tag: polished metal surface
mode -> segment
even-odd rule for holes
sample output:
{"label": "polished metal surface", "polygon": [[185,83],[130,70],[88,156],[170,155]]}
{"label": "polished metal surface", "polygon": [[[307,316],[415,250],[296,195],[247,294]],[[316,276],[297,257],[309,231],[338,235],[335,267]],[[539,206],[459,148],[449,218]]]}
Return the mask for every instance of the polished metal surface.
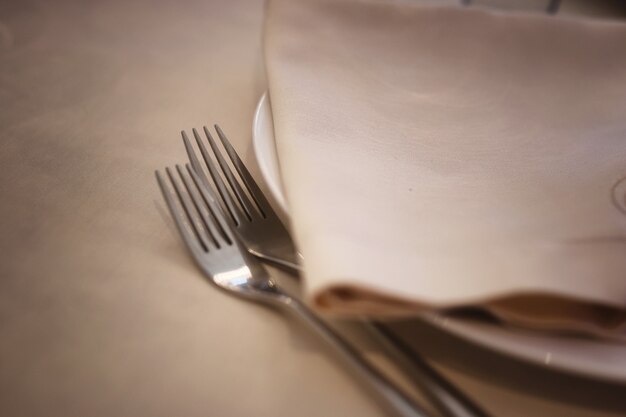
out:
{"label": "polished metal surface", "polygon": [[313,314],[305,305],[282,290],[277,285],[267,274],[258,260],[248,253],[233,234],[209,189],[201,184],[201,180],[188,164],[185,171],[179,166],[175,167],[183,186],[168,167],[165,171],[171,185],[169,187],[160,172],[156,171],[156,178],[170,212],[185,243],[198,265],[213,284],[219,288],[239,297],[282,307],[290,310],[337,351],[359,380],[376,395],[387,409],[401,417],[426,417],[427,413],[400,391],[382,374],[361,357],[355,349],[333,330]]}
{"label": "polished metal surface", "polygon": [[[227,189],[197,130],[193,128],[193,134],[212,179],[218,191],[225,210],[230,216],[240,238],[251,253],[258,257],[292,270],[298,270],[297,252],[289,233],[276,214],[244,164],[219,126],[215,125],[217,133],[229,157],[242,180],[242,184],[238,181],[228,165],[207,127],[203,128],[205,135],[227,181],[231,191]],[[192,166],[206,185],[211,187],[208,179],[185,132],[181,132],[186,150]],[[246,195],[243,187],[249,192],[251,199]]]}
{"label": "polished metal surface", "polygon": [[[207,139],[215,157],[219,164],[231,191],[226,188],[223,180],[196,129],[192,130],[210,175],[221,197],[222,206],[231,216],[233,228],[249,252],[263,260],[270,261],[283,267],[296,276],[301,272],[301,266],[295,262],[296,249],[293,240],[283,225],[230,142],[219,126],[215,125],[218,136],[232,163],[239,174],[243,184],[239,183],[219,149],[207,127],[203,128]],[[389,356],[400,362],[408,375],[437,410],[445,417],[486,417],[487,413],[467,396],[428,364],[426,360],[406,347],[382,322],[366,322],[365,325],[386,349]],[[206,187],[212,187],[184,130],[182,137],[191,165]],[[244,193],[243,186],[249,192],[251,199]]]}

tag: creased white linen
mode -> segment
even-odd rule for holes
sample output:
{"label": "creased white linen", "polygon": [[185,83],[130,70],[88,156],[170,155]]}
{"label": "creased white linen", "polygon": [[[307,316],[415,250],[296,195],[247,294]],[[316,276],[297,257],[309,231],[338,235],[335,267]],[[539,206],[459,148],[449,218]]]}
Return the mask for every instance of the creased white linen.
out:
{"label": "creased white linen", "polygon": [[509,321],[551,328],[614,331],[624,326],[626,299],[626,187],[619,184],[626,175],[626,24],[448,7],[424,7],[398,2],[307,0],[298,1],[272,0],[269,5],[265,31],[265,54],[280,164],[297,242],[303,255],[308,297],[320,308],[350,314],[405,314],[428,305],[438,307],[481,305]]}

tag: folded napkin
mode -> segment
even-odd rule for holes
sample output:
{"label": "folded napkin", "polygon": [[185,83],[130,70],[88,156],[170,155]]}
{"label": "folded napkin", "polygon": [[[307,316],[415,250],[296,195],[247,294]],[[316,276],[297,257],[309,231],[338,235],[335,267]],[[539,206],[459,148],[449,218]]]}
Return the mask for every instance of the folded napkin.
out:
{"label": "folded napkin", "polygon": [[626,106],[626,25],[616,22],[579,20],[533,14],[506,13],[459,7],[424,7],[404,2],[316,0],[274,0],[269,4],[265,33],[265,54],[279,160],[296,241],[304,257],[305,283],[310,301],[320,308],[335,313],[377,315],[411,314],[425,307],[481,306],[509,322],[546,328],[598,332],[622,332],[626,324]]}

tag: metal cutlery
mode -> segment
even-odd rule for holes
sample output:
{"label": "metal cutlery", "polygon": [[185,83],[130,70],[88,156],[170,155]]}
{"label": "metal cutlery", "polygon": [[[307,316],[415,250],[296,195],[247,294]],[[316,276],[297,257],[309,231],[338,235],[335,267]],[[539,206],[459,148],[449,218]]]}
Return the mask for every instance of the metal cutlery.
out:
{"label": "metal cutlery", "polygon": [[[216,132],[232,164],[239,175],[240,181],[232,171],[207,127],[203,128],[207,141],[229,187],[225,183],[197,130],[193,128],[192,132],[208,171],[221,199],[222,206],[228,214],[234,230],[248,251],[262,260],[277,264],[297,275],[300,271],[297,259],[297,251],[289,233],[281,222],[243,162],[219,126],[215,125]],[[370,321],[365,323],[387,350],[404,368],[409,370],[408,375],[444,417],[488,417],[487,413],[438,372],[424,359],[410,349],[381,322]],[[212,187],[188,137],[184,131],[181,134],[190,163],[206,187]]]}
{"label": "metal cutlery", "polygon": [[257,259],[247,252],[245,248],[231,230],[209,189],[201,183],[200,179],[190,166],[186,164],[186,171],[177,165],[178,180],[170,168],[166,168],[167,181],[160,172],[156,171],[156,177],[164,198],[182,238],[198,265],[215,286],[233,295],[250,300],[270,304],[291,311],[330,345],[334,348],[363,384],[391,411],[401,417],[427,417],[426,413],[409,398],[400,391],[382,374],[361,357],[346,341],[316,316],[302,303],[285,292],[270,278]]}
{"label": "metal cutlery", "polygon": [[[192,131],[210,175],[216,187],[225,209],[235,226],[238,234],[248,251],[260,258],[283,267],[295,273],[299,273],[298,255],[289,233],[282,223],[221,129],[216,125],[216,130],[229,157],[243,181],[243,185],[249,191],[250,199],[229,167],[207,127],[203,128],[209,144],[223,172],[230,187],[231,191],[227,189],[196,129]],[[210,183],[184,130],[182,135],[185,148],[192,166],[207,187],[211,187]]]}

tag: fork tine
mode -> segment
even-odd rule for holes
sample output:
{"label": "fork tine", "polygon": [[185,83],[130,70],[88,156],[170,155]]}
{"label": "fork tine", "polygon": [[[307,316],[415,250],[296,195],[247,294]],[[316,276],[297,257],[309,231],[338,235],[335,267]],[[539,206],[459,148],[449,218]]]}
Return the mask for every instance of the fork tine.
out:
{"label": "fork tine", "polygon": [[[190,200],[188,194],[184,192],[169,167],[166,168],[166,172],[173,186],[175,192],[179,199],[193,231],[197,238],[201,243],[206,252],[210,250],[210,244],[203,230],[202,222],[198,218],[202,216],[195,208],[193,204]],[[182,173],[178,170],[179,175]]]}
{"label": "fork tine", "polygon": [[[241,224],[243,220],[243,215],[240,209],[236,206],[230,193],[227,189],[208,152],[202,141],[200,136],[195,128],[192,131],[196,141],[213,181],[217,188],[223,204],[230,215],[235,225]],[[210,187],[208,180],[205,175],[205,186]],[[199,168],[200,172],[204,171],[200,168]]]}
{"label": "fork tine", "polygon": [[181,131],[181,133],[185,148],[187,154],[193,168],[198,174],[202,180],[205,185],[210,186],[208,178],[205,173],[198,159],[195,151],[185,131]]}
{"label": "fork tine", "polygon": [[[186,226],[183,217],[180,212],[175,206],[174,197],[165,182],[160,172],[157,170],[155,174],[159,187],[163,195],[165,201],[183,240],[190,250],[197,256],[198,254],[206,251],[206,249],[195,233],[192,235]],[[171,175],[168,171],[168,175],[171,180]]]}
{"label": "fork tine", "polygon": [[204,187],[199,177],[189,164],[186,164],[186,168],[202,198],[207,206],[212,219],[212,223],[215,228],[218,229],[218,235],[214,235],[221,238],[222,242],[231,245],[233,242],[229,227],[217,202],[210,187]]}
{"label": "fork tine", "polygon": [[236,179],[209,131],[205,125],[203,128],[210,145],[227,180],[236,197],[250,221],[254,216],[255,218],[256,210],[241,187],[238,180]]}
{"label": "fork tine", "polygon": [[243,162],[230,142],[222,130],[216,123],[214,126],[223,145],[227,153],[235,168],[239,174],[255,202],[262,216],[267,218],[267,214],[274,212],[260,188],[255,181]]}
{"label": "fork tine", "polygon": [[199,215],[203,227],[214,246],[218,248],[221,246],[218,240],[220,236],[218,232],[215,228],[213,222],[209,216],[211,215],[210,210],[198,194],[198,190],[196,186],[192,185],[191,181],[181,168],[180,165],[176,165],[176,169],[180,177],[183,181],[184,186],[187,191],[196,210]]}
{"label": "fork tine", "polygon": [[225,241],[229,245],[234,244],[234,239],[231,228],[225,216],[223,211],[215,201],[211,202],[211,196],[213,192],[210,187],[202,187],[198,176],[188,165],[188,169],[192,178],[203,198],[210,208],[211,214],[217,226],[220,230]]}

